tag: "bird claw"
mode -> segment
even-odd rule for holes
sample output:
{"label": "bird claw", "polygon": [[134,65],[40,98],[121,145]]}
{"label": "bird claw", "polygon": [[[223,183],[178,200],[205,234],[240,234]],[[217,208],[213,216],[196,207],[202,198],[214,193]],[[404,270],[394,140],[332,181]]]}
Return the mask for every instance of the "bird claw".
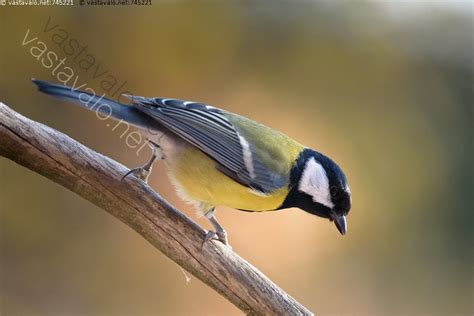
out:
{"label": "bird claw", "polygon": [[202,250],[205,244],[210,240],[217,240],[223,243],[223,244],[231,249],[233,249],[232,248],[228,242],[227,234],[228,233],[224,230],[220,231],[216,231],[218,232],[212,231],[208,231],[205,237],[201,246],[201,250]]}
{"label": "bird claw", "polygon": [[151,172],[150,171],[152,170],[147,170],[143,167],[138,167],[128,171],[123,177],[122,175],[121,181],[123,181],[127,176],[132,175],[140,179],[146,183],[148,182],[148,179]]}
{"label": "bird claw", "polygon": [[130,170],[123,176],[122,175],[121,181],[122,181],[128,176],[131,174],[147,183],[148,182],[148,178],[151,172],[154,162],[158,159],[163,159],[163,154],[160,149],[160,146],[154,142],[148,139],[148,143],[150,147],[152,150],[152,155],[149,161],[143,166],[135,168]]}

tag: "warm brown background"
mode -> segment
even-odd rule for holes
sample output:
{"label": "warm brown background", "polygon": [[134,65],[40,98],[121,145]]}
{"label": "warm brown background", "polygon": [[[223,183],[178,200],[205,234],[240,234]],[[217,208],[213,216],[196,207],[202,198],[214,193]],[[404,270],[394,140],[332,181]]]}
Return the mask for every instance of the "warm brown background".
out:
{"label": "warm brown background", "polygon": [[[128,81],[127,88],[141,95],[173,97],[204,101],[259,120],[334,158],[344,169],[350,181],[354,204],[349,220],[349,234],[344,238],[326,221],[297,210],[255,215],[222,208],[217,215],[228,231],[233,248],[309,308],[321,315],[472,315],[472,226],[473,222],[472,143],[472,5],[467,1],[452,5],[405,1],[389,4],[370,2],[269,2],[251,6],[242,3],[166,1],[153,0],[152,7],[70,7],[64,8],[0,7],[1,42],[0,47],[0,99],[27,116],[58,129],[94,149],[132,167],[147,160],[146,154],[137,158],[121,139],[92,114],[37,93],[28,80],[33,77],[54,81],[50,70],[44,69],[21,44],[27,29],[61,56],[65,55],[42,30],[49,17],[63,28],[119,79]],[[0,248],[1,252],[0,315],[237,315],[239,311],[195,278],[187,284],[182,271],[125,225],[65,189],[4,159],[0,159]],[[194,211],[177,200],[160,165],[152,175],[151,185],[195,219]],[[73,64],[65,62],[99,92],[99,82]]]}

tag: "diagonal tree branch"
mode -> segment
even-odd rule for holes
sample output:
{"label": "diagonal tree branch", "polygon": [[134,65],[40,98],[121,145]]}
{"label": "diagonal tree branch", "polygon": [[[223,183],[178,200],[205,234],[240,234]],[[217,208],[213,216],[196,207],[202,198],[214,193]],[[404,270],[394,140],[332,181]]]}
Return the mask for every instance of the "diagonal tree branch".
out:
{"label": "diagonal tree branch", "polygon": [[213,241],[200,249],[206,231],[171,205],[141,180],[131,177],[124,181],[119,180],[128,170],[123,165],[88,148],[65,135],[44,125],[24,117],[0,102],[0,155],[5,157],[67,188],[118,218],[133,229],[169,258],[211,287],[247,314],[256,315],[266,314],[279,315],[312,315],[312,313],[277,286],[258,270],[227,247],[218,242]]}

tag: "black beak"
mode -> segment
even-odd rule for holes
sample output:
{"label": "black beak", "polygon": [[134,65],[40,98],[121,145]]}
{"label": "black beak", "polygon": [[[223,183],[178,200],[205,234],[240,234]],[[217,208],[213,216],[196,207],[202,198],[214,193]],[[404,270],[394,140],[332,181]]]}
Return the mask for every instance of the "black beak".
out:
{"label": "black beak", "polygon": [[332,213],[331,216],[332,220],[333,220],[339,232],[343,235],[345,235],[347,232],[347,224],[345,216],[341,215],[338,215],[334,213]]}

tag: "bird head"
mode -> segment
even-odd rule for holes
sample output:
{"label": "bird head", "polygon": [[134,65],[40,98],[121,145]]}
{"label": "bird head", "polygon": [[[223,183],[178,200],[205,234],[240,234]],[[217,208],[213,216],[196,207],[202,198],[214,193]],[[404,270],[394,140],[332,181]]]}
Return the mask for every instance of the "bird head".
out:
{"label": "bird head", "polygon": [[292,169],[290,178],[291,188],[289,193],[282,207],[296,207],[310,213],[333,221],[341,234],[345,235],[347,231],[346,217],[350,210],[351,206],[351,194],[346,177],[340,167],[332,160],[328,157],[320,153],[310,149],[305,149],[300,155]]}

